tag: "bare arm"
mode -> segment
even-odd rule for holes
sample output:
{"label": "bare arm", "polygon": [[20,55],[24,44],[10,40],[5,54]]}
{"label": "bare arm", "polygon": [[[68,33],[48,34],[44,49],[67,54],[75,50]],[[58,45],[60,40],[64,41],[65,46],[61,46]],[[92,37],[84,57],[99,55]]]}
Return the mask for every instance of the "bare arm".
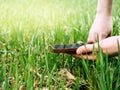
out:
{"label": "bare arm", "polygon": [[110,36],[112,31],[112,4],[113,0],[98,0],[97,10],[95,19],[90,30],[88,38],[88,43],[97,42],[97,35],[99,35],[99,39],[102,40]]}
{"label": "bare arm", "polygon": [[108,15],[112,16],[112,4],[113,0],[98,0],[97,13],[97,14],[101,14]]}
{"label": "bare arm", "polygon": [[[113,0],[98,0],[97,10],[95,19],[90,30],[88,38],[88,43],[92,43],[95,42],[97,43],[91,44],[87,44],[84,48],[84,46],[79,47],[76,52],[77,54],[72,55],[79,58],[83,57],[84,58],[86,59],[88,56],[88,59],[92,59],[93,57],[92,52],[93,48],[93,44],[95,47],[94,51],[95,50],[94,60],[95,59],[96,59],[98,48],[97,41],[98,39],[97,40],[97,35],[99,36],[100,44],[102,45],[100,45],[103,51],[103,53],[106,53],[104,54],[108,53],[108,55],[113,56],[117,54],[118,54],[117,41],[118,39],[120,43],[120,36],[118,36],[110,37],[108,36],[111,36],[112,28],[112,6]],[[89,53],[88,55],[85,53]],[[106,38],[108,37],[109,37],[110,38]],[[111,42],[112,40],[112,44]],[[82,56],[81,55],[82,53]]]}

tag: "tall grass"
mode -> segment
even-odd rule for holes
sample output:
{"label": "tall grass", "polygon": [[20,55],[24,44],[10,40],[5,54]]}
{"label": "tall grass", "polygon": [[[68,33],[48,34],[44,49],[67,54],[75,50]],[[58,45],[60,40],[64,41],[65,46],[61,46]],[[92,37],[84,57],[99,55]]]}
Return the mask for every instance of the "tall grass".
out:
{"label": "tall grass", "polygon": [[[75,43],[79,40],[86,42],[89,30],[92,24],[95,15],[96,9],[95,9],[97,4],[96,0],[65,0],[34,0],[1,0],[0,3],[0,89],[7,90],[19,90],[17,89],[24,90],[30,90],[46,88],[53,90],[59,89],[60,90],[65,90],[66,88],[70,88],[76,90],[82,89],[83,90],[87,89],[94,90],[98,89],[101,90],[120,90],[120,54],[116,57],[111,58],[106,55],[104,56],[100,49],[99,52],[98,57],[96,62],[82,59],[77,59],[69,55],[63,54],[56,54],[52,52],[48,47],[53,44],[58,44]],[[114,3],[113,17],[114,25],[114,30],[112,35],[119,35],[119,7],[120,3],[119,0],[115,0]],[[72,83],[63,77],[59,75],[59,71],[64,68],[68,68],[66,69],[73,74],[77,79]]]}

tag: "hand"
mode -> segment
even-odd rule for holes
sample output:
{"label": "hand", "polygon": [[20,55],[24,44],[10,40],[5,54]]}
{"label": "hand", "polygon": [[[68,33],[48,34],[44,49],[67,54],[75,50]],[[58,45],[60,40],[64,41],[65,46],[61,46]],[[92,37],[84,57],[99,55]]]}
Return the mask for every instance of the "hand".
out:
{"label": "hand", "polygon": [[[110,36],[111,36],[112,28],[112,16],[109,15],[97,14],[92,26],[90,30],[87,42],[90,43],[97,42],[98,38],[100,39],[98,40],[102,40]],[[97,34],[99,36],[97,39]]]}
{"label": "hand", "polygon": [[[78,48],[76,51],[76,54],[72,54],[74,57],[87,59],[91,60],[95,59],[93,60],[96,60],[98,52],[98,43],[93,43],[95,44],[87,44]],[[114,56],[118,54],[118,43],[117,43],[118,41],[120,45],[120,36],[112,36],[114,37],[110,37],[105,39],[101,41],[100,42],[100,46],[102,50],[102,51],[104,54],[108,54],[110,56]],[[93,52],[95,53],[92,53]]]}

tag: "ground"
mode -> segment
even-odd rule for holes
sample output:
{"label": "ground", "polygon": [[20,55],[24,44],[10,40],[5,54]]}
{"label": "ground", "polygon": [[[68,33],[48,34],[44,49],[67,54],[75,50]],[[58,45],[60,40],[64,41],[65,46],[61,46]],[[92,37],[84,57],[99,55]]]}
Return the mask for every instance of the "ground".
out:
{"label": "ground", "polygon": [[[86,42],[89,30],[95,17],[97,2],[96,0],[89,1],[91,0],[43,0],[0,0],[0,90],[36,90],[40,89],[45,90],[77,90],[81,89],[84,90],[91,90],[95,89],[104,90],[116,90],[120,89],[120,56],[114,57],[110,57],[102,54],[101,50],[99,50],[98,58],[96,62],[94,61],[90,61],[82,59],[78,59],[66,54],[57,54],[52,52],[49,45],[58,44],[62,44],[75,43],[80,40]],[[113,13],[113,31],[112,35],[119,35],[120,25],[120,7],[119,9],[120,1],[118,0],[114,0]]]}

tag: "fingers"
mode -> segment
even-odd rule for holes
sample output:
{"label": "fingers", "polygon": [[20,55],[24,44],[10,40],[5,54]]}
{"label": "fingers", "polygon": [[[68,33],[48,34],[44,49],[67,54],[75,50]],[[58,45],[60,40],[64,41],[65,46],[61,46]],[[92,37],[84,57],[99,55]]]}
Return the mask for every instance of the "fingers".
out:
{"label": "fingers", "polygon": [[93,35],[89,34],[87,42],[90,44],[96,42],[96,40],[95,35]]}
{"label": "fingers", "polygon": [[[100,41],[106,38],[111,36],[111,33],[107,34],[109,33],[102,33],[98,34],[97,35],[95,34],[89,34],[87,42],[90,44],[96,42],[98,42],[98,39]],[[99,35],[99,36],[98,37],[98,35]]]}
{"label": "fingers", "polygon": [[88,42],[90,44],[95,43],[93,42],[98,42],[98,39],[100,41],[106,38],[106,35],[104,34],[90,34],[88,37],[87,43]]}
{"label": "fingers", "polygon": [[[97,47],[98,46],[97,43],[93,43],[95,44],[87,44],[83,46],[81,46],[76,50],[76,54],[71,53],[67,53],[77,58],[82,58],[90,60],[96,60],[98,50]],[[81,41],[79,41],[78,44],[83,44],[83,42]]]}
{"label": "fingers", "polygon": [[90,60],[96,60],[97,56],[98,48],[97,50],[97,45],[95,44],[87,44],[87,45],[79,47],[76,51],[77,54],[74,54],[73,56],[78,58],[82,58]]}
{"label": "fingers", "polygon": [[82,59],[82,58],[90,60],[96,60],[97,56],[97,54],[91,55],[93,54],[84,54],[82,55],[72,54],[72,56],[78,58]]}
{"label": "fingers", "polygon": [[92,53],[92,51],[97,52],[98,51],[97,46],[96,44],[88,44],[83,46],[82,46],[77,49],[76,52],[78,55],[81,54],[88,53]]}
{"label": "fingers", "polygon": [[96,60],[97,56],[97,54],[91,55],[93,54],[88,54],[86,55],[82,55],[82,58],[90,60]]}

